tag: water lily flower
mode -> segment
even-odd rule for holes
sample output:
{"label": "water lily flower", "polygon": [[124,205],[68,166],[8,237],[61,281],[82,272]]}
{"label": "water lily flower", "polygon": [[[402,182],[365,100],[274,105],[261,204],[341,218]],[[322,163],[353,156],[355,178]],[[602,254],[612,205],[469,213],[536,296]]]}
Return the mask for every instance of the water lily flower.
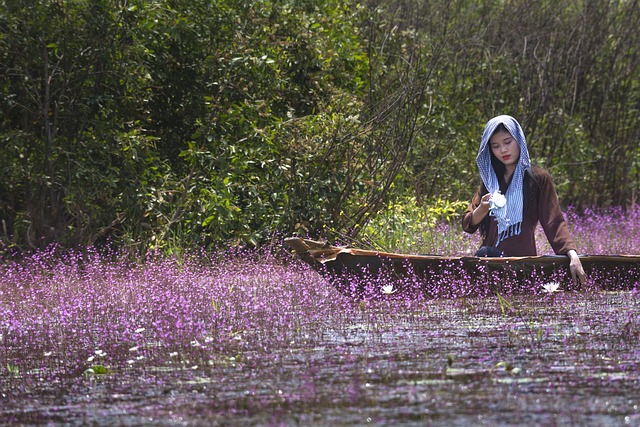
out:
{"label": "water lily flower", "polygon": [[558,282],[551,282],[542,285],[543,287],[543,292],[549,293],[551,294],[552,293],[559,292],[560,283]]}
{"label": "water lily flower", "polygon": [[493,193],[492,194],[489,200],[490,204],[490,209],[492,210],[499,209],[505,206],[506,204],[506,198],[505,196],[501,194],[499,190],[498,190]]}
{"label": "water lily flower", "polygon": [[382,287],[382,293],[385,294],[389,295],[394,293],[398,290],[396,289],[394,289],[393,285],[389,284]]}

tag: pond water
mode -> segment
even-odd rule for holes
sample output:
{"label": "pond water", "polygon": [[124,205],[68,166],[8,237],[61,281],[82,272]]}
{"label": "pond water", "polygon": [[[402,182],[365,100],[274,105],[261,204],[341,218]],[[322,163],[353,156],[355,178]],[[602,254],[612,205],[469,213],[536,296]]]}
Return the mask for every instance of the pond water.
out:
{"label": "pond water", "polygon": [[[581,292],[456,299],[361,301],[348,300],[305,267],[272,264],[269,270],[243,267],[234,261],[215,271],[163,262],[153,266],[114,269],[113,274],[103,269],[99,277],[87,268],[33,274],[32,281],[4,270],[3,320],[0,338],[0,419],[2,425],[306,425],[458,425],[586,425],[601,426],[640,425],[640,305],[637,292]],[[204,305],[193,304],[187,295],[197,295]],[[163,330],[162,320],[172,319]],[[39,307],[31,313],[30,304]]]}
{"label": "pond water", "polygon": [[38,378],[38,372],[12,375],[5,373],[2,378],[0,419],[5,423],[85,425],[133,425],[151,423],[162,425],[427,425],[640,425],[640,308],[634,293],[590,295],[572,295],[543,301],[521,298],[510,302],[516,308],[503,315],[496,299],[463,302],[432,301],[408,313],[400,302],[358,309],[351,320],[326,318],[321,333],[308,341],[302,333],[275,349],[247,351],[233,355],[215,354],[193,355],[194,359],[135,368],[115,368],[103,375],[78,373],[54,379]]}

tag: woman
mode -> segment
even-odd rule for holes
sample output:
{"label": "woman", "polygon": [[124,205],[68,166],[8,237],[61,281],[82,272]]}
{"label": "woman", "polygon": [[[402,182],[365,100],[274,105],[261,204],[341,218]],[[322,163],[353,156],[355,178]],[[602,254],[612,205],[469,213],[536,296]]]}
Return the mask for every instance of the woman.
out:
{"label": "woman", "polygon": [[533,256],[537,254],[535,240],[535,227],[540,223],[549,242],[556,254],[566,254],[570,259],[570,271],[574,281],[584,282],[586,277],[583,267],[576,251],[576,246],[561,211],[556,191],[551,177],[544,169],[531,165],[524,135],[520,124],[512,116],[502,115],[492,119],[486,124],[477,158],[477,162],[482,182],[462,220],[463,228],[466,232],[473,233],[479,228],[483,237],[482,247],[477,251],[476,256]]}

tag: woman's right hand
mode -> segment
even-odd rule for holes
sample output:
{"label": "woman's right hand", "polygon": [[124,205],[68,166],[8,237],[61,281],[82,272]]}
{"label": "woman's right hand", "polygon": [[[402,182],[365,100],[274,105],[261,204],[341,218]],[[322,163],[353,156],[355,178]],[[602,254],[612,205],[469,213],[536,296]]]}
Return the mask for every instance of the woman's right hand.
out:
{"label": "woman's right hand", "polygon": [[489,211],[490,205],[490,203],[491,193],[487,193],[481,198],[481,202],[479,206],[479,207],[483,207],[486,212],[485,213]]}
{"label": "woman's right hand", "polygon": [[477,208],[473,211],[472,216],[472,222],[471,220],[472,225],[476,225],[480,223],[485,218],[489,211],[490,207],[490,202],[491,194],[487,193],[480,199],[480,203]]}

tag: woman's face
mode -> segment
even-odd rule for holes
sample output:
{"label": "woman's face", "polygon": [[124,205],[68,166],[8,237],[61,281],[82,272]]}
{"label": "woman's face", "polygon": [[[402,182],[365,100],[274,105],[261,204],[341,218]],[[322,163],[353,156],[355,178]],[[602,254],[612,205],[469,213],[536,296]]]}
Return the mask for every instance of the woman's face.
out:
{"label": "woman's face", "polygon": [[517,142],[508,131],[498,131],[492,135],[489,142],[492,151],[496,158],[500,160],[504,164],[507,169],[515,169],[520,155],[520,148]]}

